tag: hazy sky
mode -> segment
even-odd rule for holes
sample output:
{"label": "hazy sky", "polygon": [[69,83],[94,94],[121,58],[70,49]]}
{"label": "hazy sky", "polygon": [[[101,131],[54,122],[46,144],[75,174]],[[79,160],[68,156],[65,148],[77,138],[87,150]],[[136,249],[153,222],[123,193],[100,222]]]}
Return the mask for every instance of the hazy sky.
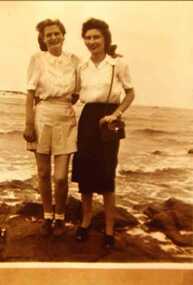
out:
{"label": "hazy sky", "polygon": [[0,1],[0,32],[1,38],[0,61],[1,68],[0,77],[0,89],[18,90],[25,91],[26,71],[30,56],[39,49],[37,43],[37,34],[34,28],[38,22],[46,18],[59,18],[64,24],[67,31],[64,49],[75,53],[82,57],[89,55],[80,36],[82,22],[91,17],[96,17],[107,21],[110,26],[114,43],[118,44],[118,52],[124,55],[129,64],[132,79],[136,94],[135,104],[162,106],[193,107],[193,2],[177,1],[75,1],[36,1],[32,2],[28,1]]}

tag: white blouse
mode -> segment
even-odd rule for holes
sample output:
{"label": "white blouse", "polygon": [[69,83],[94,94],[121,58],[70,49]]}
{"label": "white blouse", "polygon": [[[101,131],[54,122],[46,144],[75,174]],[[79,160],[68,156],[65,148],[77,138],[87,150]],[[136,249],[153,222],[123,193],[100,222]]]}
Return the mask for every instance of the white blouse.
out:
{"label": "white blouse", "polygon": [[121,97],[125,95],[125,90],[132,88],[131,77],[130,79],[129,68],[122,58],[118,57],[117,58],[113,58],[107,55],[103,61],[96,67],[94,63],[90,60],[80,65],[79,69],[81,89],[80,90],[80,99],[83,103],[100,102],[106,102],[110,87],[112,75],[112,67],[114,64],[115,68],[112,90],[108,102],[113,103],[120,103]]}
{"label": "white blouse", "polygon": [[75,55],[66,53],[63,52],[59,57],[51,55],[49,52],[44,52],[40,51],[42,52],[37,53],[31,57],[30,63],[28,68],[27,81],[27,90],[35,90],[35,95],[41,99],[45,99],[49,97],[56,97],[67,96],[73,93],[75,89],[75,71],[78,63],[78,59]]}

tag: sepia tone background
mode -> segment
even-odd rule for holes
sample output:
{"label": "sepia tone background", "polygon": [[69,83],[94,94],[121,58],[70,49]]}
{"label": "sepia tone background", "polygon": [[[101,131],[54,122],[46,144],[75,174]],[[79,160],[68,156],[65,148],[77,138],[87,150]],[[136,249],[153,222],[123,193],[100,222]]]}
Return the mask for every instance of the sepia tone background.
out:
{"label": "sepia tone background", "polygon": [[0,21],[1,47],[0,60],[3,71],[1,74],[0,89],[10,89],[14,90],[25,91],[26,66],[28,65],[30,56],[39,49],[37,42],[37,34],[34,28],[38,22],[46,18],[58,18],[64,23],[67,32],[65,38],[65,43],[64,48],[82,57],[87,56],[88,53],[81,38],[81,24],[90,17],[97,17],[105,20],[109,25],[112,32],[113,43],[118,44],[118,52],[124,55],[128,60],[134,85],[136,90],[136,97],[135,104],[177,107],[191,107],[193,98],[192,87],[193,76],[192,73],[193,55],[192,51],[193,47],[192,27],[193,25],[193,5],[192,1],[0,1]]}

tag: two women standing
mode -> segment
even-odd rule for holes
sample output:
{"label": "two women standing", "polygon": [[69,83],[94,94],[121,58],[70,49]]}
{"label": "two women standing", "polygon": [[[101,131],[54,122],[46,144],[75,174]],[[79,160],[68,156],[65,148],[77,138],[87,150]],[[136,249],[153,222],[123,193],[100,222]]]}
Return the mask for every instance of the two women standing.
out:
{"label": "two women standing", "polygon": [[[80,100],[85,104],[79,120],[78,129],[78,140],[77,145],[78,149],[73,159],[72,180],[78,182],[79,188],[82,198],[82,204],[83,216],[82,221],[76,232],[76,240],[81,241],[86,240],[92,223],[92,203],[93,193],[102,194],[104,199],[105,219],[105,231],[104,240],[105,246],[110,247],[114,246],[114,238],[115,180],[115,175],[119,146],[119,138],[105,143],[101,138],[99,125],[113,123],[129,107],[134,98],[134,94],[130,78],[128,66],[121,57],[115,54],[115,47],[111,45],[111,34],[108,25],[103,21],[91,18],[82,25],[82,37],[91,55],[89,60],[79,66],[80,90]],[[62,48],[64,33],[56,24],[43,29],[42,38],[48,52],[44,52],[36,58],[36,62],[44,62],[35,69],[39,71],[29,78],[29,90],[26,107],[26,127],[25,136],[28,141],[35,128],[37,135],[37,141],[36,156],[40,186],[44,210],[45,223],[43,229],[48,228],[50,232],[53,215],[51,204],[50,159],[52,153],[54,155],[55,167],[55,185],[56,207],[55,217],[56,221],[54,232],[64,227],[57,227],[58,218],[62,219],[67,190],[67,173],[69,158],[69,154],[76,151],[75,124],[74,113],[70,102],[75,84],[75,65],[72,56],[63,54]],[[50,69],[51,60],[56,63],[58,59],[63,60],[56,72]],[[35,116],[32,110],[33,102],[36,97],[40,98],[40,102],[35,107]],[[42,152],[49,141],[49,153]],[[51,40],[53,33],[55,38]],[[121,96],[125,97],[121,102]],[[44,67],[49,66],[48,70]]]}

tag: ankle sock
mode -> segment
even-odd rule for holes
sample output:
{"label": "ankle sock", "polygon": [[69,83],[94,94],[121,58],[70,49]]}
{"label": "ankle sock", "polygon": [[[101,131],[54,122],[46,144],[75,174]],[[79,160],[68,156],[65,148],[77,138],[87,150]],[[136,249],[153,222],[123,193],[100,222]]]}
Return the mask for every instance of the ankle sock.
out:
{"label": "ankle sock", "polygon": [[53,220],[54,214],[53,213],[45,212],[44,213],[44,219],[48,219]]}
{"label": "ankle sock", "polygon": [[59,214],[55,213],[55,220],[64,220],[64,214]]}

